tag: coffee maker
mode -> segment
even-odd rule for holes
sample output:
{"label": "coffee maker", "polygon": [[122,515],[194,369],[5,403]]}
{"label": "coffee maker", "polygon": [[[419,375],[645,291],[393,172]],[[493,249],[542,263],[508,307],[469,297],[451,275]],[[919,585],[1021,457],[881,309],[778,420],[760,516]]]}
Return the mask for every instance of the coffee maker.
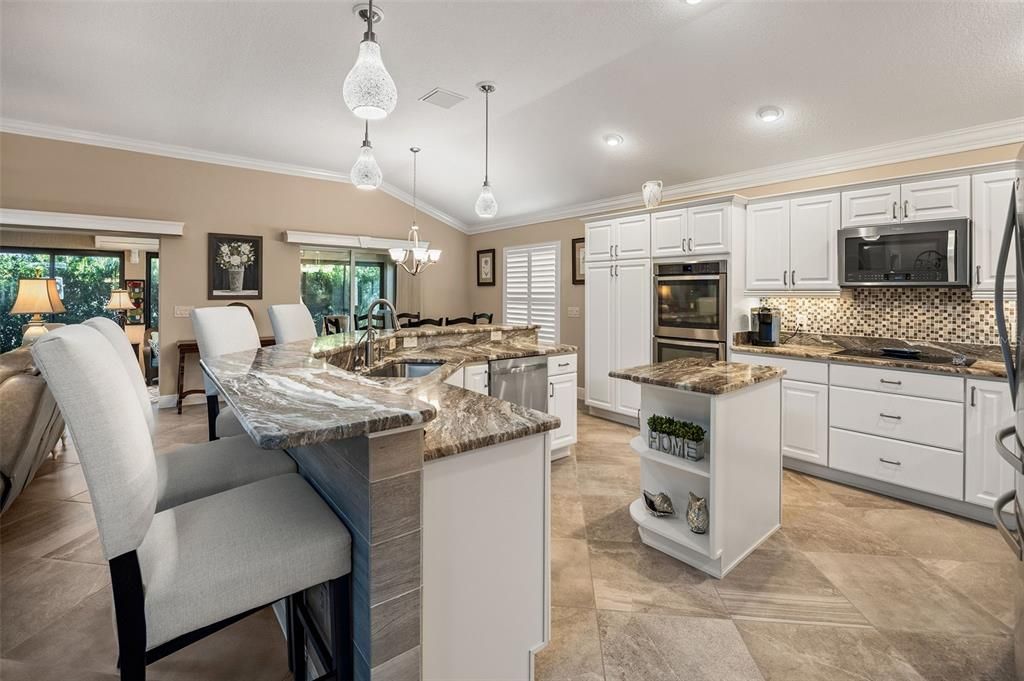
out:
{"label": "coffee maker", "polygon": [[750,317],[751,321],[751,341],[754,345],[765,346],[775,346],[779,345],[781,318],[781,313],[778,308],[756,307],[751,309]]}

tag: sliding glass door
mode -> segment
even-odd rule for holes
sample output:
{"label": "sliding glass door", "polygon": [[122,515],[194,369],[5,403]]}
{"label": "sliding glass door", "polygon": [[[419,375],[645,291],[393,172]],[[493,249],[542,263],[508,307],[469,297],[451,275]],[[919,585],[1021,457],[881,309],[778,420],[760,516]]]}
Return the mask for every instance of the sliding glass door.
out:
{"label": "sliding glass door", "polygon": [[349,330],[356,328],[353,315],[365,315],[371,302],[382,297],[395,302],[396,272],[386,253],[364,250],[318,250],[304,249],[301,253],[301,299],[310,311],[319,333],[323,333],[323,317],[330,315],[346,315]]}
{"label": "sliding glass door", "polygon": [[0,247],[0,352],[5,352],[20,346],[22,334],[21,327],[29,320],[29,315],[7,315],[16,298],[19,280],[23,278],[55,277],[59,295],[66,309],[66,313],[46,316],[46,321],[69,324],[81,322],[93,316],[116,316],[105,308],[112,290],[123,286],[123,253],[102,251],[77,251]]}

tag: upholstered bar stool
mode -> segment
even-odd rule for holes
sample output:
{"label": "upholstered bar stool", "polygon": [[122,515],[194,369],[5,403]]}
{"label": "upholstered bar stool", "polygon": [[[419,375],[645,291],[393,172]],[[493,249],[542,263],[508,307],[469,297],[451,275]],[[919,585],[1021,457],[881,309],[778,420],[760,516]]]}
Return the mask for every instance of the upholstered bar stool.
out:
{"label": "upholstered bar stool", "polygon": [[[156,511],[160,511],[190,501],[273,476],[296,472],[297,468],[293,460],[281,450],[261,449],[245,434],[200,444],[185,446],[156,457],[158,483]],[[139,410],[144,417],[151,435],[156,425],[147,389],[129,340],[120,326],[109,318],[95,317],[82,323],[99,332],[112,347],[126,372],[138,402]]]}
{"label": "upholstered bar stool", "polygon": [[[86,325],[72,325],[45,335],[32,346],[32,355],[64,415],[76,446],[91,497],[102,550],[110,565],[121,681],[145,681],[146,666],[280,599],[288,598],[290,611],[300,610],[302,622],[311,619],[296,595],[324,581],[330,584],[332,624],[330,651],[320,644],[312,649],[337,680],[351,678],[351,537],[341,521],[299,475],[286,473],[156,512],[159,482],[155,457],[144,417],[139,413],[130,383],[124,372],[110,370],[121,365],[115,351],[100,333]],[[305,638],[292,629],[290,659],[304,652]]]}
{"label": "upholstered bar stool", "polygon": [[[191,318],[201,360],[240,351],[260,349],[261,343],[252,315],[247,307],[225,307],[196,308],[192,310]],[[209,440],[242,434],[244,430],[232,410],[228,408],[221,413],[218,398],[218,392],[214,383],[204,374],[203,378],[207,401],[209,434]]]}
{"label": "upholstered bar stool", "polygon": [[277,345],[292,342],[317,338],[315,323],[307,307],[303,304],[282,304],[269,306],[269,315],[275,337],[275,341]]}

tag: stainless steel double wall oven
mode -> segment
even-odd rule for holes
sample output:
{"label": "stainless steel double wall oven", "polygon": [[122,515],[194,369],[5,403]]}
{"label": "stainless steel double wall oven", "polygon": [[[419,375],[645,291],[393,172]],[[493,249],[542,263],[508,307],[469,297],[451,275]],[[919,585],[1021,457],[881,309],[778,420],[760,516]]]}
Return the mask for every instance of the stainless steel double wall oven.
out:
{"label": "stainless steel double wall oven", "polygon": [[655,262],[654,283],[654,331],[653,358],[656,363],[687,357],[724,360],[726,355],[728,309],[727,262],[723,260],[710,261]]}

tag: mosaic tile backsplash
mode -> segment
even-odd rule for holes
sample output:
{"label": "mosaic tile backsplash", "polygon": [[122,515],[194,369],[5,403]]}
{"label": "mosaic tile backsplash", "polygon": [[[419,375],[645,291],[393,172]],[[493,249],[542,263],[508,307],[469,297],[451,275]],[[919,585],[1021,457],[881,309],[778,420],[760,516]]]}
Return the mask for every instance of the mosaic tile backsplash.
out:
{"label": "mosaic tile backsplash", "polygon": [[[761,297],[761,305],[779,308],[782,312],[782,330],[787,331],[799,330],[808,333],[877,337],[910,340],[987,344],[998,344],[994,302],[989,300],[972,300],[970,290],[947,288],[855,288],[844,289],[839,298],[801,297]],[[1014,337],[1016,326],[1015,302],[1009,300],[1005,306],[1010,336]],[[802,315],[803,324],[798,327],[798,315]]]}

